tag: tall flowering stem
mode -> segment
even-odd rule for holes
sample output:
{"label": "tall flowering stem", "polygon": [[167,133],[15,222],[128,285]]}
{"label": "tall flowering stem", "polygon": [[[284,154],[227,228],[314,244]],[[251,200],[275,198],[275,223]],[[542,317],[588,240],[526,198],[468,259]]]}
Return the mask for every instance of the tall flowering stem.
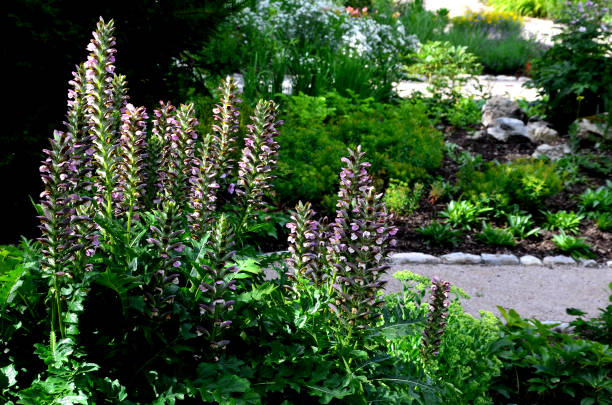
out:
{"label": "tall flowering stem", "polygon": [[245,138],[245,147],[242,152],[241,160],[238,164],[238,177],[236,193],[241,196],[244,209],[243,222],[247,219],[252,210],[262,205],[265,194],[270,188],[270,181],[274,177],[270,174],[276,165],[279,145],[274,139],[278,134],[277,126],[282,123],[276,120],[278,112],[278,107],[274,102],[260,100],[256,106],[254,114],[251,118],[252,123],[247,126],[248,132]]}
{"label": "tall flowering stem", "polygon": [[78,215],[79,220],[74,223],[76,231],[79,236],[79,243],[83,245],[83,249],[76,254],[77,269],[85,266],[85,258],[92,255],[95,251],[95,245],[97,236],[91,219],[94,215],[94,207],[91,196],[94,172],[93,165],[93,158],[92,137],[89,131],[89,118],[87,114],[87,104],[86,71],[85,64],[80,64],[73,73],[73,79],[68,83],[71,87],[68,92],[68,110],[65,123],[67,132],[71,135],[72,149],[73,185],[74,194],[78,195],[79,199],[73,199],[72,203]]}
{"label": "tall flowering stem", "polygon": [[231,320],[227,320],[228,312],[232,310],[235,301],[229,298],[235,289],[235,279],[226,280],[230,274],[238,270],[236,266],[229,265],[235,253],[232,249],[234,237],[229,222],[223,213],[218,220],[209,243],[210,249],[207,255],[208,265],[202,265],[201,282],[199,286],[204,303],[200,304],[200,313],[212,319],[212,327],[209,331],[200,328],[200,331],[207,335],[213,348],[224,348],[230,341],[222,339],[222,331],[231,325]]}
{"label": "tall flowering stem", "polygon": [[127,104],[121,117],[120,140],[121,147],[119,153],[120,162],[118,166],[119,170],[118,191],[121,201],[116,211],[117,214],[124,213],[127,215],[127,230],[128,238],[131,228],[131,224],[135,214],[140,210],[144,208],[142,199],[144,189],[146,186],[146,176],[147,172],[146,167],[146,122],[148,116],[144,107],[136,107],[131,104]]}
{"label": "tall flowering stem", "polygon": [[300,201],[296,207],[295,211],[291,216],[292,221],[285,226],[291,230],[288,239],[290,256],[287,260],[288,264],[293,268],[296,274],[306,278],[317,285],[321,285],[327,276],[327,272],[322,264],[321,240],[320,223],[313,219],[314,213],[309,202],[304,204]]}
{"label": "tall flowering stem", "polygon": [[217,104],[213,110],[213,117],[215,121],[212,128],[214,135],[212,139],[217,148],[218,164],[218,173],[219,179],[226,179],[231,175],[235,162],[232,156],[236,149],[236,134],[239,128],[239,119],[240,113],[235,105],[242,101],[236,96],[236,85],[232,77],[228,76],[222,83],[220,88],[221,94],[220,104]]}
{"label": "tall flowering stem", "polygon": [[166,140],[171,139],[172,135],[175,131],[177,126],[176,115],[176,107],[167,102],[160,101],[160,108],[154,110],[154,118],[152,122],[152,133],[148,141],[148,163],[147,186],[147,202],[149,207],[158,206],[161,202],[163,191],[163,185],[167,180],[167,175],[164,169],[168,164],[164,153],[169,153],[165,148]]}
{"label": "tall flowering stem", "polygon": [[113,131],[113,109],[114,105],[113,88],[113,79],[115,56],[116,51],[113,47],[115,43],[114,33],[114,23],[111,19],[107,24],[101,18],[97,25],[97,30],[93,32],[93,38],[87,48],[90,52],[85,64],[86,70],[86,89],[87,113],[90,135],[92,136],[94,164],[96,174],[95,178],[96,200],[108,218],[113,218],[113,209],[114,193],[117,182],[116,157],[117,140]]}
{"label": "tall flowering stem", "polygon": [[118,133],[122,124],[122,120],[121,117],[129,100],[126,76],[118,74],[113,74],[111,83],[113,103],[113,133]]}
{"label": "tall flowering stem", "polygon": [[188,179],[193,175],[194,159],[194,152],[197,135],[195,128],[198,125],[192,104],[181,105],[175,116],[167,119],[172,125],[172,132],[165,132],[165,144],[162,154],[162,166],[158,169],[164,174],[160,174],[161,178],[162,194],[161,202],[162,206],[170,201],[175,201],[181,213],[184,209],[183,202],[187,200],[191,187]]}
{"label": "tall flowering stem", "polygon": [[380,278],[388,266],[384,263],[390,247],[396,243],[393,237],[398,229],[391,225],[391,217],[387,212],[382,199],[382,195],[376,193],[367,169],[371,165],[363,160],[364,154],[359,146],[354,150],[349,150],[349,157],[341,160],[346,164],[340,175],[340,188],[335,221],[333,225],[333,234],[330,239],[329,257],[334,263],[336,274],[333,286],[336,296],[336,305],[330,305],[331,309],[350,324],[365,329],[370,319],[381,316],[378,309],[385,302],[376,295],[385,283]]}
{"label": "tall flowering stem", "polygon": [[449,302],[448,297],[450,290],[450,282],[442,282],[437,276],[431,279],[431,291],[429,308],[426,325],[423,334],[421,352],[425,359],[430,359],[438,355],[442,337],[446,324],[446,320],[448,316],[448,312]]}
{"label": "tall flowering stem", "polygon": [[188,217],[192,237],[197,240],[200,239],[212,214],[215,210],[215,202],[217,198],[217,191],[220,187],[218,182],[219,164],[218,148],[215,142],[216,136],[207,134],[197,152],[197,156],[194,160],[193,172],[190,181],[191,186],[190,197],[190,202],[191,212]]}
{"label": "tall flowering stem", "polygon": [[69,133],[55,131],[51,143],[51,150],[43,150],[47,157],[40,168],[41,176],[44,186],[44,190],[41,196],[42,215],[40,215],[42,236],[40,240],[43,246],[43,256],[41,263],[43,274],[52,279],[51,292],[53,296],[52,313],[52,330],[55,330],[56,323],[62,337],[66,335],[62,317],[62,303],[60,287],[61,280],[70,275],[68,268],[75,251],[81,247],[78,243],[78,237],[73,226],[75,212],[71,202],[79,197],[71,193],[73,185],[73,171],[71,158],[73,141]]}

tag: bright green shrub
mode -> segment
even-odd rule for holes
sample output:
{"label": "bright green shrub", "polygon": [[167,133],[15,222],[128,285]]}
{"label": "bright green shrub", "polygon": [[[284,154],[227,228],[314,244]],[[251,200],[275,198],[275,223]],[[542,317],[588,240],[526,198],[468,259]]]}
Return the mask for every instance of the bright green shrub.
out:
{"label": "bright green shrub", "polygon": [[496,201],[499,208],[513,204],[518,204],[526,208],[533,209],[542,205],[545,199],[555,195],[563,189],[563,178],[555,171],[555,164],[541,160],[525,159],[520,159],[509,163],[501,164],[491,162],[484,164],[483,170],[478,170],[475,165],[467,164],[461,168],[458,174],[458,183],[460,188],[465,195],[475,200],[479,200],[481,195],[485,195]]}
{"label": "bright green shrub", "polygon": [[385,192],[384,201],[390,211],[399,215],[408,215],[410,214],[419,208],[419,203],[423,193],[423,183],[415,183],[413,187],[411,187],[405,182],[394,179],[391,179],[388,187]]}
{"label": "bright green shrub", "polygon": [[493,403],[487,394],[493,379],[500,375],[502,363],[492,351],[492,346],[498,338],[499,330],[497,318],[488,312],[481,312],[481,319],[477,319],[464,312],[460,305],[456,302],[450,305],[450,314],[437,360],[437,373],[446,383],[450,383],[459,391],[449,390],[445,399],[445,403],[462,404],[488,404]]}
{"label": "bright green shrub", "polygon": [[442,159],[442,136],[432,126],[422,105],[414,106],[406,102],[396,105],[379,104],[370,99],[360,100],[354,97],[348,98],[329,92],[325,97],[314,97],[303,95],[287,98],[285,121],[281,134],[278,138],[280,144],[279,175],[274,184],[282,203],[292,203],[298,200],[308,200],[331,208],[335,197],[334,191],[338,180],[336,174],[340,168],[340,159],[348,146],[361,144],[368,155],[372,164],[371,172],[378,184],[384,179],[397,178],[409,182],[426,179],[429,171],[439,167]]}

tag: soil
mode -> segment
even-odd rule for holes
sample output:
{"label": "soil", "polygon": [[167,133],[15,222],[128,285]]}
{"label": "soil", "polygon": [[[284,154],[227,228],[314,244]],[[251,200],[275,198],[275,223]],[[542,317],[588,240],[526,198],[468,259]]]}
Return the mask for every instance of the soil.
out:
{"label": "soil", "polygon": [[[511,253],[518,256],[529,255],[540,257],[563,254],[552,241],[553,232],[542,230],[539,237],[520,241],[515,247],[497,247],[488,245],[476,240],[475,233],[466,235],[454,246],[438,246],[425,244],[416,228],[428,225],[439,218],[439,212],[446,208],[447,201],[431,201],[424,195],[416,212],[408,216],[398,218],[397,225],[399,229],[397,236],[397,251],[417,251],[437,255],[447,254],[451,251],[459,251],[467,253]],[[504,143],[488,136],[478,139],[471,138],[469,134],[473,132],[459,131],[447,128],[446,140],[459,145],[458,151],[467,151],[474,155],[481,155],[484,161],[496,161],[503,163],[522,157],[529,157],[535,150],[536,146],[528,141],[510,138],[508,142]],[[595,188],[605,184],[606,178],[588,173],[588,183],[574,184],[565,188],[562,192],[544,202],[545,209],[550,211],[565,210],[577,211],[577,203],[576,196],[590,187]],[[581,221],[578,236],[584,237],[591,246],[597,261],[604,262],[612,258],[612,233],[601,231],[592,220],[586,219]],[[441,168],[432,175],[441,177],[453,185],[456,180],[459,164],[445,155]],[[534,216],[542,214],[534,212]]]}

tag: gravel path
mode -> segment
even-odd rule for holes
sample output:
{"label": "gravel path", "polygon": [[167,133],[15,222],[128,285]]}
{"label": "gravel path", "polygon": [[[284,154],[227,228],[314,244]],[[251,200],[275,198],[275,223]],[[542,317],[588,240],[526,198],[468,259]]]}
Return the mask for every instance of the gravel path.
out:
{"label": "gravel path", "polygon": [[475,317],[481,309],[500,316],[497,305],[507,308],[513,308],[523,317],[535,317],[542,321],[569,321],[575,319],[564,312],[567,307],[579,308],[591,316],[595,316],[599,313],[598,309],[608,306],[610,292],[608,285],[612,280],[612,268],[590,268],[567,266],[552,268],[541,266],[530,267],[520,266],[504,266],[494,267],[475,265],[403,265],[392,267],[384,277],[388,282],[386,289],[391,292],[401,291],[400,282],[391,275],[397,271],[406,270],[429,277],[437,276],[463,289],[471,298],[462,302],[464,309]]}

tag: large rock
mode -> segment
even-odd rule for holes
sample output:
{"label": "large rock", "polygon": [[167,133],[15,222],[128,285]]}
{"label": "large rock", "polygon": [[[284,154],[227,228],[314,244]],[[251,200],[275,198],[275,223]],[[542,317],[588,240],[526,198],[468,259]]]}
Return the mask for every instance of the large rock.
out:
{"label": "large rock", "polygon": [[548,157],[550,160],[555,161],[572,152],[570,148],[567,144],[562,144],[553,146],[547,144],[543,144],[538,146],[532,155],[532,157],[537,158],[544,156]]}
{"label": "large rock", "polygon": [[528,127],[519,119],[507,117],[495,118],[492,125],[487,128],[487,132],[489,135],[502,142],[506,142],[511,137],[520,137],[530,141]]}
{"label": "large rock", "polygon": [[603,122],[600,123],[584,118],[576,121],[577,128],[576,133],[577,138],[586,140],[591,138],[600,139],[602,138],[607,139],[612,139],[612,130],[610,127],[606,132],[606,124]]}
{"label": "large rock", "polygon": [[545,121],[537,121],[533,122],[530,122],[527,124],[528,136],[533,143],[538,144],[554,144],[559,143],[560,139],[557,131],[549,127]]}
{"label": "large rock", "polygon": [[488,100],[482,108],[482,124],[486,127],[493,125],[495,119],[502,117],[508,117],[518,119],[524,122],[527,118],[525,113],[520,108],[517,102],[508,98],[501,96],[494,96]]}

